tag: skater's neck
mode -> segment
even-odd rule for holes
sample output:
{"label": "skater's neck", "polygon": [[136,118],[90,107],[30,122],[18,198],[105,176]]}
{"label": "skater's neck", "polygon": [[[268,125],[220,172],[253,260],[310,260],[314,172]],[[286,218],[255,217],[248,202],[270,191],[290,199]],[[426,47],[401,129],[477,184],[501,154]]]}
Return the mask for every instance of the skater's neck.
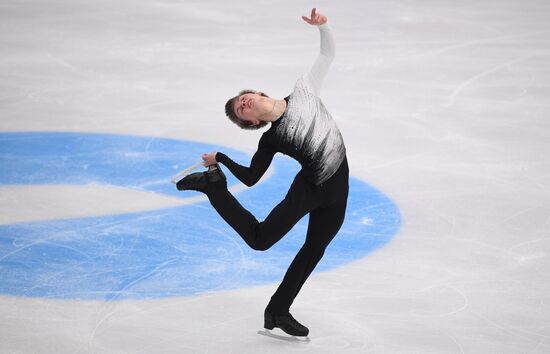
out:
{"label": "skater's neck", "polygon": [[270,122],[274,122],[280,118],[284,113],[286,109],[287,105],[286,100],[282,99],[280,100],[270,98],[273,102],[272,101],[271,109],[270,109],[261,115],[258,119],[264,121]]}

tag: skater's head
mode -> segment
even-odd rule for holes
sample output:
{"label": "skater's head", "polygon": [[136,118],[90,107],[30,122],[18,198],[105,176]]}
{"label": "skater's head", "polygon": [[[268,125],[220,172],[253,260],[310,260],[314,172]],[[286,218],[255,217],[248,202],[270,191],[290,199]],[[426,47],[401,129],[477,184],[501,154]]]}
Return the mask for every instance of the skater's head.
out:
{"label": "skater's head", "polygon": [[228,100],[225,106],[225,112],[229,119],[243,129],[258,129],[266,126],[268,122],[257,119],[261,116],[259,110],[261,99],[268,96],[262,92],[251,90],[242,90],[238,95]]}

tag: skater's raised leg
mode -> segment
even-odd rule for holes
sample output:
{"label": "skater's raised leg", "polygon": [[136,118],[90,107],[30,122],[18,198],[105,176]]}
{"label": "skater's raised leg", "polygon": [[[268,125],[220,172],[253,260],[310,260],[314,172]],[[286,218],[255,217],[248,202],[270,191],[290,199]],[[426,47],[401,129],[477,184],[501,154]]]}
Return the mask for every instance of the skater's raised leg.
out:
{"label": "skater's raised leg", "polygon": [[267,250],[289,232],[292,227],[315,206],[316,199],[301,174],[298,174],[285,198],[272,210],[263,222],[259,222],[249,211],[245,209],[225,187],[215,188],[208,189],[207,195],[212,205],[220,215],[242,238],[252,249],[259,250]]}

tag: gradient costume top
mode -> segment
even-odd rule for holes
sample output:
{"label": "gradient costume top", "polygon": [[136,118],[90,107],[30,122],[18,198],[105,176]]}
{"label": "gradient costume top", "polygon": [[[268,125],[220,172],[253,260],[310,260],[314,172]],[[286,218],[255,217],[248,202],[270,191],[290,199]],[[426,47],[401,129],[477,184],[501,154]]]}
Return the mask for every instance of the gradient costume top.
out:
{"label": "gradient costume top", "polygon": [[320,32],[320,53],[309,72],[298,79],[291,94],[285,98],[287,105],[284,114],[271,124],[271,128],[263,134],[259,142],[258,148],[252,159],[250,168],[246,168],[237,164],[224,154],[218,152],[216,156],[217,161],[223,163],[240,180],[248,186],[254,185],[263,175],[269,166],[275,153],[280,152],[297,160],[302,166],[302,175],[310,182],[316,185],[321,185],[331,177],[338,169],[346,156],[346,151],[341,133],[319,97],[320,87],[335,54],[334,38],[328,24],[317,26]]}

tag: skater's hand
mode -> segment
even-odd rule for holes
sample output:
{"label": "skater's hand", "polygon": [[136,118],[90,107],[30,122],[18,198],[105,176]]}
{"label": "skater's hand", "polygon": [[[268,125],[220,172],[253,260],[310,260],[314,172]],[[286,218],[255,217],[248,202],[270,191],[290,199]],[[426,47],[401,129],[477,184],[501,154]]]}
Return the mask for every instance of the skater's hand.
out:
{"label": "skater's hand", "polygon": [[327,17],[321,14],[316,12],[316,8],[313,8],[311,12],[310,18],[306,17],[307,16],[302,16],[302,19],[306,22],[311,25],[322,25],[326,23],[327,21]]}
{"label": "skater's hand", "polygon": [[204,166],[206,167],[216,164],[217,162],[215,157],[216,157],[217,152],[213,152],[211,153],[206,153],[202,155],[203,163]]}

